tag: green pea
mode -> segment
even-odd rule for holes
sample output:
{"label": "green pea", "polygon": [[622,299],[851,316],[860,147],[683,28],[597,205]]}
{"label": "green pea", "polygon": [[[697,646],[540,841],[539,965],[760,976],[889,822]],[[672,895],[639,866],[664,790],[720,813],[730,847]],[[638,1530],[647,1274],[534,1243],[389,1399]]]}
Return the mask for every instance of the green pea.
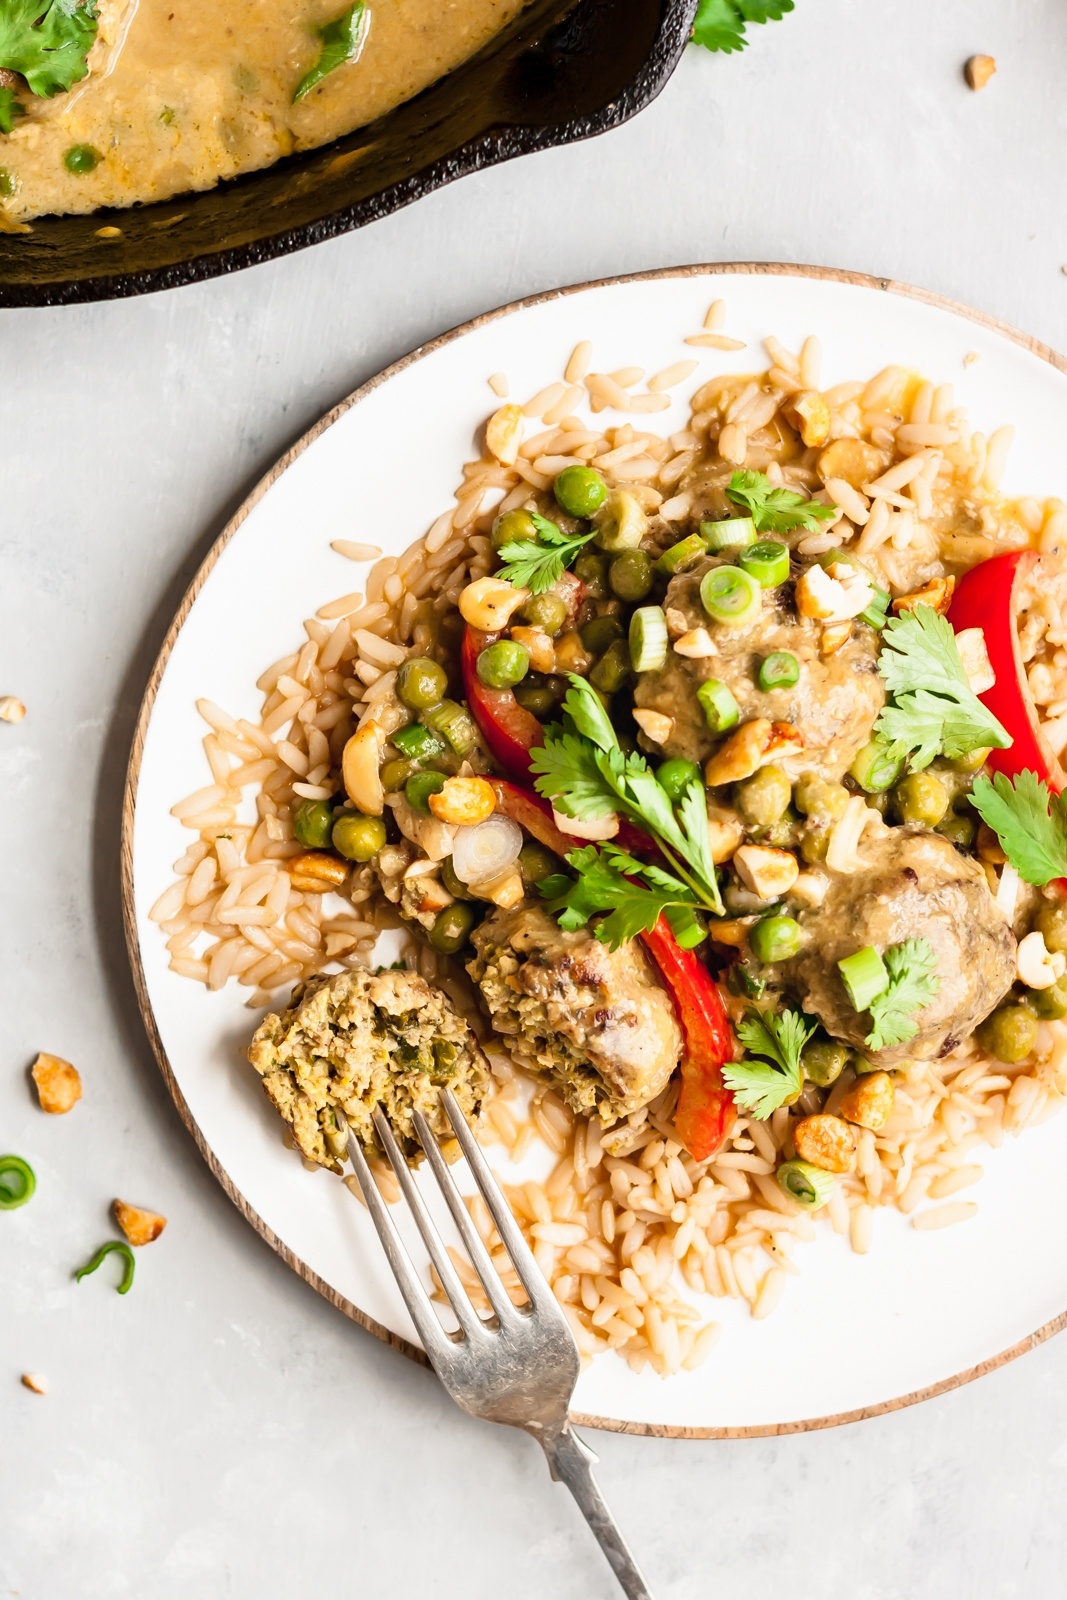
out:
{"label": "green pea", "polygon": [[584,624],[580,631],[581,642],[591,654],[599,655],[606,651],[614,642],[624,636],[625,631],[622,621],[618,616],[610,614],[596,617]]}
{"label": "green pea", "polygon": [[411,710],[424,710],[436,706],[444,697],[447,687],[447,674],[441,665],[427,657],[417,657],[405,661],[399,669],[396,684],[396,693],[402,704]]}
{"label": "green pea", "polygon": [[645,598],[651,590],[653,579],[652,561],[647,552],[641,549],[632,549],[617,555],[611,563],[608,573],[608,583],[613,593],[621,600],[632,603],[637,602]]}
{"label": "green pea", "polygon": [[457,900],[437,914],[428,934],[430,945],[440,953],[455,954],[468,942],[469,935],[477,919],[477,914],[471,903]]}
{"label": "green pea", "polygon": [[297,808],[292,819],[293,834],[298,842],[308,848],[320,849],[329,848],[334,821],[333,807],[325,801],[305,800]]}
{"label": "green pea", "polygon": [[946,838],[959,848],[968,849],[972,847],[976,839],[977,827],[975,820],[971,817],[950,812],[936,826],[936,832]]}
{"label": "green pea", "polygon": [[568,611],[565,602],[556,594],[548,592],[531,596],[522,609],[524,618],[529,625],[539,628],[550,637],[556,637],[562,629],[567,619]]}
{"label": "green pea", "polygon": [[764,828],[772,826],[784,815],[790,803],[792,790],[788,779],[779,767],[769,765],[758,770],[754,775],[735,786],[734,797],[735,805],[743,820],[750,825]]}
{"label": "green pea", "polygon": [[840,819],[844,813],[850,797],[848,791],[841,784],[823,779],[815,774],[809,773],[801,776],[794,787],[794,802],[798,811],[819,823],[824,825]]}
{"label": "green pea", "polygon": [[499,550],[504,544],[522,542],[535,542],[537,538],[537,528],[531,511],[523,509],[513,509],[497,517],[493,523],[491,541],[494,550]]}
{"label": "green pea", "polygon": [[525,677],[529,669],[530,659],[528,650],[522,645],[510,639],[502,639],[485,648],[478,656],[476,667],[478,677],[486,686],[495,689],[511,688]]}
{"label": "green pea", "polygon": [[595,688],[606,694],[613,694],[627,682],[631,672],[631,666],[628,646],[624,639],[617,639],[594,666],[590,671],[589,680]]}
{"label": "green pea", "polygon": [[811,1040],[802,1051],[801,1062],[805,1078],[819,1087],[825,1087],[835,1082],[849,1062],[849,1049],[838,1040]]}
{"label": "green pea", "polygon": [[798,953],[802,939],[801,929],[796,920],[783,914],[762,918],[749,932],[749,946],[757,960],[763,963],[772,963],[790,959]]}
{"label": "green pea", "polygon": [[673,803],[677,803],[693,782],[702,783],[702,775],[699,767],[695,762],[682,758],[672,758],[662,763],[655,772],[656,780]]}
{"label": "green pea", "polygon": [[828,852],[830,830],[826,827],[809,826],[801,833],[799,846],[802,857],[810,866],[824,862]]}
{"label": "green pea", "polygon": [[531,672],[514,690],[516,700],[527,710],[540,717],[544,717],[552,713],[561,703],[568,688],[566,679],[555,675],[547,676]]}
{"label": "green pea", "polygon": [[978,772],[985,764],[991,752],[990,748],[979,748],[953,759],[950,764],[953,771],[964,774],[973,774]]}
{"label": "green pea", "polygon": [[518,865],[524,884],[535,884],[560,870],[560,861],[553,851],[542,845],[535,842],[527,842],[520,851]]}
{"label": "green pea", "polygon": [[1038,1017],[1045,1020],[1060,1020],[1067,1015],[1067,975],[1059,979],[1052,985],[1044,989],[1031,991],[1029,995],[1029,1002]]}
{"label": "green pea", "polygon": [[932,827],[941,821],[948,809],[950,796],[944,784],[931,772],[919,772],[911,774],[898,783],[892,793],[892,801],[895,812],[901,822]]}
{"label": "green pea", "polygon": [[84,175],[92,172],[103,158],[100,152],[94,146],[86,144],[73,145],[64,153],[63,160],[64,165],[69,172],[75,175]]}
{"label": "green pea", "polygon": [[463,900],[472,898],[471,892],[467,884],[460,879],[455,871],[451,856],[441,861],[439,870],[441,881],[446,890],[456,898]]}
{"label": "green pea", "polygon": [[605,502],[608,492],[606,481],[598,471],[590,467],[574,465],[565,468],[555,479],[553,490],[557,503],[566,514],[578,518],[590,518]]}
{"label": "green pea", "polygon": [[979,1042],[988,1052],[1003,1063],[1013,1065],[1024,1061],[1031,1053],[1037,1041],[1038,1023],[1033,1011],[1027,1006],[1009,1001],[996,1009],[976,1030]]}
{"label": "green pea", "polygon": [[404,788],[405,797],[409,805],[422,815],[431,815],[429,804],[429,797],[443,789],[446,780],[444,774],[432,771],[416,772],[407,779]]}
{"label": "green pea", "polygon": [[418,770],[417,764],[411,760],[401,759],[394,759],[386,762],[381,766],[380,777],[383,789],[387,793],[395,793],[403,788],[408,778]]}
{"label": "green pea", "polygon": [[1047,948],[1051,951],[1067,952],[1067,902],[1057,901],[1044,901],[1038,911],[1035,920],[1036,927],[1042,933]]}
{"label": "green pea", "polygon": [[334,849],[348,860],[363,863],[373,860],[386,843],[386,828],[381,818],[354,813],[345,813],[333,824],[332,841]]}
{"label": "green pea", "polygon": [[606,558],[591,551],[587,551],[578,557],[573,566],[573,571],[585,586],[589,598],[602,599],[606,597],[608,563]]}

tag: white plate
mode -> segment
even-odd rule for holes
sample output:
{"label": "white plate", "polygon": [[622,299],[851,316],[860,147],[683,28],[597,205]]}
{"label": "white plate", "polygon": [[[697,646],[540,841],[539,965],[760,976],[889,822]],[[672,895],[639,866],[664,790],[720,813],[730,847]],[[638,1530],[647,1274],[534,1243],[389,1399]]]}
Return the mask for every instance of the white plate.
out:
{"label": "white plate", "polygon": [[[194,701],[205,695],[236,714],[256,717],[258,673],[302,636],[300,621],[329,599],[360,586],[360,571],[328,548],[337,536],[373,541],[389,552],[404,549],[448,504],[478,427],[494,403],[486,378],[503,370],[521,399],[558,377],[577,340],[592,338],[598,370],[638,364],[651,372],[696,353],[701,368],[652,424],[666,433],[683,424],[691,391],[711,373],[759,367],[761,337],[771,332],[794,349],[812,331],[824,341],[824,384],[869,376],[889,362],[912,365],[937,382],[949,382],[983,431],[1010,419],[1019,426],[1006,486],[1009,491],[1067,496],[1061,445],[1067,433],[1067,377],[1051,353],[976,315],[879,281],[791,268],[741,267],[680,270],[544,295],[477,320],[401,362],[339,406],[289,453],[225,530],[194,582],[166,641],[145,701],[131,765],[124,844],[130,948],[145,1015],[166,1078],[207,1160],[246,1216],[298,1272],[359,1321],[401,1344],[415,1338],[365,1213],[335,1178],[309,1173],[281,1143],[279,1126],[241,1052],[254,1020],[235,985],[215,994],[169,972],[163,938],[146,916],[190,837],[168,813],[173,802],[207,780]],[[707,1302],[705,1310],[726,1324],[720,1346],[701,1370],[664,1381],[607,1356],[582,1375],[575,1412],[606,1427],[697,1435],[786,1430],[870,1414],[963,1381],[1062,1326],[1067,1305],[1067,1119],[1061,1117],[986,1155],[976,1219],[943,1232],[915,1232],[896,1211],[878,1211],[871,1254],[859,1258],[827,1228],[797,1255],[802,1268],[773,1317],[757,1323],[732,1302]],[[700,329],[710,300],[725,298],[728,330],[749,348],[733,354],[687,348],[683,337]]]}

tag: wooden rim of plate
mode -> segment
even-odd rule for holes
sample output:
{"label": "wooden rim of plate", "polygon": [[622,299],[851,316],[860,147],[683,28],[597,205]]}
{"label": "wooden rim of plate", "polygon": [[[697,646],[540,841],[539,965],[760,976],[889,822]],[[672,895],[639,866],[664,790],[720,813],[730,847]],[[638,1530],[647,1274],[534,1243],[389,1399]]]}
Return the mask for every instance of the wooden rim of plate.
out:
{"label": "wooden rim of plate", "polygon": [[[237,1188],[218,1159],[196,1121],[176,1079],[156,1025],[141,960],[133,892],[133,829],[136,794],[145,739],[158,688],[179,632],[219,556],[255,506],[297,457],[341,416],[385,382],[434,351],[512,313],[578,293],[622,283],[733,274],[805,278],[844,283],[897,295],[955,314],[1003,336],[1067,374],[1067,359],[1046,345],[994,317],[950,299],[895,280],[845,270],[781,263],[740,262],[700,264],[617,275],[528,296],[471,319],[397,360],[332,408],[290,447],[256,485],[216,539],[185,592],[148,679],[133,738],[123,797],[120,856],[121,892],[126,940],[140,1012],[162,1075],[182,1119],[214,1177],[244,1218],[287,1266],[341,1312],[382,1341],[421,1365],[429,1365],[423,1350],[393,1332],[336,1291],[285,1245]],[[781,1436],[833,1427],[889,1413],[954,1390],[1028,1352],[1067,1327],[1067,1310],[999,1354],[937,1383],[871,1406],[792,1422],[744,1427],[694,1427],[623,1421],[580,1412],[571,1413],[573,1423],[626,1434],[689,1439],[730,1439]]]}

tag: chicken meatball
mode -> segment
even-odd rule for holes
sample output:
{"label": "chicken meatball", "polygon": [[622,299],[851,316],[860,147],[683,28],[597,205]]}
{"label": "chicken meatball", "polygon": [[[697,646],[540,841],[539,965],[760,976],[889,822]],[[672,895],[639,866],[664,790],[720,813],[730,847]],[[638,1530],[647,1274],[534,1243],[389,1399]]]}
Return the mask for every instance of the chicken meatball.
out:
{"label": "chicken meatball", "polygon": [[586,931],[563,932],[545,911],[537,906],[493,914],[471,935],[477,954],[468,963],[496,1031],[506,1039],[515,1053],[551,1080],[573,1111],[612,1123],[649,1102],[663,1090],[681,1060],[682,1036],[672,1005],[640,943],[634,941],[613,952]]}
{"label": "chicken meatball", "polygon": [[[705,627],[715,644],[715,655],[693,659],[671,652],[664,668],[639,675],[634,704],[666,714],[673,720],[672,732],[661,748],[664,755],[704,762],[714,749],[718,739],[710,730],[695,692],[712,676],[724,682],[737,700],[742,721],[759,717],[796,726],[804,742],[804,749],[779,763],[792,779],[807,771],[836,781],[845,773],[870,736],[885,699],[884,684],[877,671],[878,634],[864,623],[855,623],[851,638],[832,655],[820,657],[821,625],[795,614],[790,583],[764,595],[760,617],[746,629],[713,623],[702,606],[699,593],[700,579],[718,561],[711,559],[670,580],[664,605],[679,614],[673,632]],[[763,691],[756,678],[763,658],[781,650],[795,655],[800,669],[796,685]]]}
{"label": "chicken meatball", "polygon": [[[943,837],[916,828],[880,829],[861,846],[859,871],[835,875],[821,906],[800,916],[806,939],[802,951],[787,967],[788,980],[800,993],[804,1009],[818,1018],[831,1035],[858,1047],[879,1067],[892,1068],[910,1059],[932,1059],[947,1054],[993,1010],[1010,988],[1015,975],[1016,941],[1010,924],[994,900],[980,867]],[[914,1016],[919,1029],[908,1042],[872,1052],[864,1045],[870,1019],[852,1009],[836,963],[862,947],[885,948],[912,938],[928,939],[937,959],[938,994]]]}

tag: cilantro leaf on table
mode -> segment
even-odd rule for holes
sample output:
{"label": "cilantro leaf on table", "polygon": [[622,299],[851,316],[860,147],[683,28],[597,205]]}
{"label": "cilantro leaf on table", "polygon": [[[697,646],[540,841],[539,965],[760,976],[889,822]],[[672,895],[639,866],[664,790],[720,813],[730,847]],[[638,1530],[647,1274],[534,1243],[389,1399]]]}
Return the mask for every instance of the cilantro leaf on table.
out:
{"label": "cilantro leaf on table", "polygon": [[1054,879],[1067,876],[1067,796],[1053,794],[1046,783],[1029,770],[1024,770],[1013,781],[1000,772],[991,780],[983,774],[974,783],[970,802],[996,835],[1011,864],[1025,881],[1042,887]]}
{"label": "cilantro leaf on table", "polygon": [[5,0],[0,7],[0,68],[20,74],[34,95],[45,98],[67,91],[88,73],[87,57],[96,37],[98,24],[95,0],[79,4],[66,0]]}
{"label": "cilantro leaf on table", "polygon": [[577,876],[574,880],[564,874],[555,874],[538,885],[549,911],[557,916],[561,927],[572,931],[587,925],[594,916],[608,913],[596,928],[596,937],[613,951],[653,926],[668,908],[693,908],[695,898],[686,884],[665,870],[640,862],[626,852],[609,844],[598,848],[592,845],[571,851],[565,859]]}
{"label": "cilantro leaf on table", "polygon": [[890,946],[884,951],[883,958],[889,977],[889,985],[872,1002],[868,1009],[873,1025],[872,1030],[866,1037],[866,1044],[873,1050],[907,1042],[919,1030],[914,1014],[930,1003],[940,991],[940,980],[936,973],[937,960],[930,941],[925,938],[915,938]]}
{"label": "cilantro leaf on table", "polygon": [[818,1025],[801,1011],[786,1009],[778,1015],[749,1012],[736,1030],[746,1053],[744,1060],[723,1066],[723,1081],[741,1108],[750,1112],[759,1120],[765,1120],[776,1110],[795,1099],[802,1087],[801,1053]]}
{"label": "cilantro leaf on table", "polygon": [[535,594],[543,593],[556,583],[583,547],[594,537],[595,529],[572,536],[567,535],[553,522],[535,513],[531,513],[537,533],[537,540],[514,541],[504,544],[498,552],[503,564],[495,575],[521,588],[526,588]]}
{"label": "cilantro leaf on table", "polygon": [[699,0],[691,38],[693,42],[710,50],[728,53],[742,50],[746,46],[745,23],[762,23],[780,19],[794,8],[794,0]]}
{"label": "cilantro leaf on table", "polygon": [[763,473],[747,469],[734,472],[725,491],[728,498],[749,512],[757,531],[780,534],[800,529],[809,532],[816,531],[820,522],[832,519],[837,515],[837,507],[810,500],[800,493],[781,486],[772,485]]}
{"label": "cilantro leaf on table", "polygon": [[357,56],[362,42],[362,23],[365,10],[364,0],[357,1],[334,20],[315,30],[321,42],[319,60],[300,81],[293,95],[295,105],[331,73]]}
{"label": "cilantro leaf on table", "polygon": [[1007,748],[1013,741],[1007,731],[971,690],[951,625],[930,606],[919,605],[886,621],[878,663],[890,700],[875,725],[875,732],[887,741],[892,758],[907,760],[910,771],[922,770],[940,753],[954,759],[979,748]]}
{"label": "cilantro leaf on table", "polygon": [[0,86],[0,134],[10,134],[13,130],[14,124],[17,118],[23,115],[23,108],[13,89],[9,87]]}

